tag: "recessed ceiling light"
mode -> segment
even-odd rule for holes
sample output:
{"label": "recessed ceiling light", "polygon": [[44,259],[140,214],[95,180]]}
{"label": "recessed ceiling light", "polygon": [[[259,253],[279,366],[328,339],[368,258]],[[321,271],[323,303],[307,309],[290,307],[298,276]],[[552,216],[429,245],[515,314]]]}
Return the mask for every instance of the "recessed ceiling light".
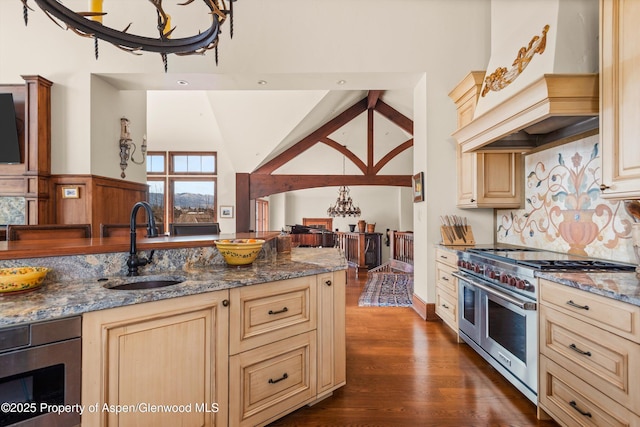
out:
{"label": "recessed ceiling light", "polygon": [[346,84],[346,80],[341,80],[337,81],[338,86],[339,85],[343,85]]}
{"label": "recessed ceiling light", "polygon": [[185,80],[179,80],[178,79],[177,84],[183,86],[189,85],[189,82]]}
{"label": "recessed ceiling light", "polygon": [[267,83],[267,81],[265,80],[259,80],[257,83],[260,85],[266,85]]}

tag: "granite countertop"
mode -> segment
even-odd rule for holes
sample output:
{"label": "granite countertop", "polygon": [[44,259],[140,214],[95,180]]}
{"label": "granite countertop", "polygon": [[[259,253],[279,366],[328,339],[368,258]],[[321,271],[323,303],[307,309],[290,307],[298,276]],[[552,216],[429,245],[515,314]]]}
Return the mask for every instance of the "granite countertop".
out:
{"label": "granite countertop", "polygon": [[635,272],[541,272],[537,272],[535,276],[557,283],[568,286],[588,292],[635,305],[640,307],[640,279]]}
{"label": "granite countertop", "polygon": [[[132,278],[121,276],[85,278],[75,280],[47,281],[38,289],[31,292],[0,297],[0,327],[29,322],[40,321],[77,315],[87,312],[220,290],[306,276],[347,269],[345,256],[336,248],[294,248],[290,254],[278,254],[276,258],[269,257],[257,260],[249,267],[229,267],[223,264],[154,272]],[[148,290],[112,290],[104,288],[132,281],[145,279],[176,279],[185,281],[176,285]]]}

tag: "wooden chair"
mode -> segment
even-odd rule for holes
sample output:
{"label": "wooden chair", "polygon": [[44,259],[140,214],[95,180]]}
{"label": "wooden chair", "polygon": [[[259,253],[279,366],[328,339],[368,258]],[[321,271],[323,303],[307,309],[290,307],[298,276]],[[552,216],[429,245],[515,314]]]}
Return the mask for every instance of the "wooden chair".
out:
{"label": "wooden chair", "polygon": [[[100,224],[100,237],[130,237],[130,224],[119,223],[117,224]],[[144,224],[136,224],[136,235],[139,237],[143,237],[147,236],[147,224],[143,223]],[[156,229],[159,235],[164,234],[164,229],[163,224],[156,224]]]}
{"label": "wooden chair", "polygon": [[91,238],[91,224],[56,224],[34,225],[13,225],[9,224],[7,227],[7,241],[24,240],[41,240],[60,239],[87,238]]}
{"label": "wooden chair", "polygon": [[219,223],[170,223],[170,235],[175,236],[188,236],[195,235],[216,234],[220,234],[220,230]]}

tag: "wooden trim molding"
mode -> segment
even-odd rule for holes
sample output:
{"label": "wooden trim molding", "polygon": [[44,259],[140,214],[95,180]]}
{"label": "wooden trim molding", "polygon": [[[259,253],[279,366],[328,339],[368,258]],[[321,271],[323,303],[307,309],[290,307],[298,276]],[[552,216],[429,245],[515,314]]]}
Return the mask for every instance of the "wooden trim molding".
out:
{"label": "wooden trim molding", "polygon": [[436,315],[435,310],[435,303],[427,303],[414,293],[413,296],[413,305],[412,307],[420,317],[426,321],[441,321],[441,319]]}
{"label": "wooden trim molding", "polygon": [[427,319],[427,303],[414,293],[413,296],[413,303],[412,307],[421,318],[425,320]]}

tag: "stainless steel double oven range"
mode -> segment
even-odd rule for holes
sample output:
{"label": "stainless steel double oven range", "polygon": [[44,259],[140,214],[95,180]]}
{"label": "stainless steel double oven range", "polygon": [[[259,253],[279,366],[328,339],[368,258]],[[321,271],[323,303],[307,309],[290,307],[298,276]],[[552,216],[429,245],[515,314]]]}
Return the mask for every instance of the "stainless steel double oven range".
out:
{"label": "stainless steel double oven range", "polygon": [[537,403],[538,318],[537,314],[538,282],[535,271],[633,271],[636,266],[613,262],[580,257],[547,251],[526,248],[493,246],[470,249],[459,253],[458,270],[454,275],[458,278],[459,296],[459,321],[460,337],[473,348],[531,401]]}

